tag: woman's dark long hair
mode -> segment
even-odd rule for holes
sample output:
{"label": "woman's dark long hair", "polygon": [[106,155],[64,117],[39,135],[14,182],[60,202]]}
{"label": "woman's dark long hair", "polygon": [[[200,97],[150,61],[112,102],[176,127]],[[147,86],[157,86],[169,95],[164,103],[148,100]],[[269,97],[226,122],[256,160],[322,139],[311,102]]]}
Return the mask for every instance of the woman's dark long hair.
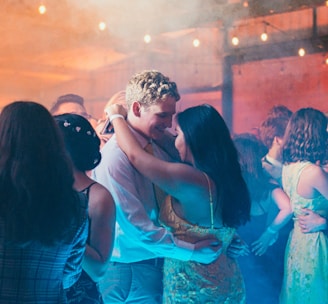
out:
{"label": "woman's dark long hair", "polygon": [[196,168],[208,174],[216,185],[218,197],[218,203],[216,209],[217,215],[222,214],[222,218],[224,225],[231,227],[237,227],[245,223],[249,220],[250,214],[250,199],[246,184],[243,178],[238,160],[237,151],[231,138],[229,130],[220,114],[211,105],[202,105],[189,108],[177,115],[177,121],[184,135],[186,143],[190,148],[194,158]]}
{"label": "woman's dark long hair", "polygon": [[255,135],[248,133],[242,133],[242,134],[235,135],[233,139],[239,155],[239,160],[243,176],[245,180],[248,187],[252,202],[260,202],[266,199],[271,191],[273,187],[270,183],[269,177],[265,173],[262,167],[262,163],[261,159],[264,157],[267,152],[267,149],[261,141],[257,139]]}
{"label": "woman's dark long hair", "polygon": [[293,114],[287,126],[285,135],[284,137],[282,150],[283,162],[286,164],[299,161],[308,161],[314,163],[318,161],[322,164],[327,163],[327,145],[328,141],[327,130],[327,117],[321,111],[311,108],[302,108]]}
{"label": "woman's dark long hair", "polygon": [[46,108],[39,104],[31,101],[16,101],[6,106],[2,111],[0,117],[0,217],[4,221],[5,236],[8,241],[21,242],[38,241],[50,245],[57,241],[68,241],[72,234],[72,229],[81,222],[81,202],[77,193],[73,189],[73,179],[72,166],[66,154],[61,134],[54,120]]}

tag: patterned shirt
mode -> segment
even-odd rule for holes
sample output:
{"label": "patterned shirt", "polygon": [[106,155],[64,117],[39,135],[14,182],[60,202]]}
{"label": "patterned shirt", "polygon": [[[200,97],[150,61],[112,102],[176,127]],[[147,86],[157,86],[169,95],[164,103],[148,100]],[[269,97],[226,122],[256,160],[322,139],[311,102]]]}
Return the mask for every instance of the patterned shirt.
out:
{"label": "patterned shirt", "polygon": [[4,222],[0,219],[0,303],[4,304],[19,303],[17,304],[54,303],[66,303],[66,298],[64,289],[72,285],[79,277],[82,269],[81,264],[85,248],[88,231],[87,209],[85,211],[84,220],[80,226],[71,228],[75,235],[70,242],[61,243],[51,246],[46,246],[37,241],[32,241],[26,244],[22,245],[6,242],[4,234]]}

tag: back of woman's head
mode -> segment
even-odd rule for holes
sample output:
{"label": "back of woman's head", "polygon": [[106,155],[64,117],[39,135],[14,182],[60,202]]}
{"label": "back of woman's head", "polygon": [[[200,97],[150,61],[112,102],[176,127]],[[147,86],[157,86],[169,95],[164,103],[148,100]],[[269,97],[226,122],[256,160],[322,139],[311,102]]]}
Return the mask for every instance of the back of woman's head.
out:
{"label": "back of woman's head", "polygon": [[203,170],[211,170],[213,163],[217,158],[221,162],[227,158],[230,153],[236,153],[235,149],[231,140],[229,131],[221,115],[210,105],[201,105],[199,106],[191,107],[182,112],[177,114],[177,121],[184,134],[185,140],[192,152],[197,167]]}
{"label": "back of woman's head", "polygon": [[238,152],[239,156],[239,161],[241,166],[242,172],[250,175],[258,179],[262,177],[263,170],[262,169],[262,164],[261,160],[263,156],[268,152],[266,148],[254,135],[247,133],[243,133],[234,136],[233,140]]}
{"label": "back of woman's head", "polygon": [[100,150],[100,140],[97,135],[95,131],[91,125],[88,120],[81,116],[76,114],[63,114],[54,117],[63,135],[66,148],[71,159],[76,169],[83,172],[86,171],[91,170],[97,166],[100,162],[101,158]]}
{"label": "back of woman's head", "polygon": [[287,163],[301,161],[309,161],[315,164],[318,160],[322,164],[327,162],[327,143],[328,139],[327,132],[327,117],[321,111],[311,108],[302,108],[294,113],[291,118],[287,127],[285,136],[284,137],[282,152],[284,163]]}
{"label": "back of woman's head", "polygon": [[252,201],[259,201],[267,197],[269,189],[269,179],[265,174],[262,167],[262,162],[261,160],[266,153],[267,153],[267,149],[262,142],[258,139],[252,134],[248,133],[242,133],[234,136],[234,143],[238,151],[240,164],[243,176],[245,180],[251,195]]}
{"label": "back of woman's head", "polygon": [[206,104],[189,108],[182,112],[177,114],[177,121],[184,135],[186,143],[189,147],[194,157],[195,166],[200,170],[205,172],[214,180],[217,189],[219,206],[221,208],[218,212],[222,212],[222,216],[224,224],[234,227],[244,223],[249,219],[250,202],[247,187],[242,177],[236,149],[231,138],[229,130],[224,120],[214,107]]}
{"label": "back of woman's head", "polygon": [[17,101],[6,106],[2,111],[0,117],[0,204],[1,216],[4,220],[6,237],[12,240],[24,242],[33,240],[37,240],[49,244],[66,236],[66,232],[70,224],[77,222],[80,208],[76,193],[72,188],[73,180],[71,165],[66,156],[61,135],[52,117],[45,107],[37,103],[29,101]]}

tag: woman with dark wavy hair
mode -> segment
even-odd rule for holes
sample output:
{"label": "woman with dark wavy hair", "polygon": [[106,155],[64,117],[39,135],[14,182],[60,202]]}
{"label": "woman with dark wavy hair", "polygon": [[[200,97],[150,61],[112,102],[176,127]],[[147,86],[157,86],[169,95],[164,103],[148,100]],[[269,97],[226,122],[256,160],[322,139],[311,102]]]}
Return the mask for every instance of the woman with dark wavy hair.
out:
{"label": "woman with dark wavy hair", "polygon": [[66,298],[63,290],[76,282],[82,270],[81,266],[87,235],[87,203],[84,197],[78,194],[73,188],[74,181],[71,163],[67,157],[61,135],[52,117],[45,107],[35,102],[16,101],[6,106],[2,111],[0,117],[0,277],[0,303],[66,303]]}
{"label": "woman with dark wavy hair", "polygon": [[212,106],[204,105],[189,108],[182,112],[177,114],[176,140],[175,145],[180,155],[181,163],[166,162],[155,157],[143,150],[132,134],[127,124],[120,114],[125,114],[122,107],[115,105],[110,108],[110,119],[114,126],[118,143],[133,165],[144,175],[165,191],[169,195],[160,206],[160,222],[174,233],[177,238],[193,243],[214,236],[222,243],[222,253],[217,260],[209,264],[203,264],[192,261],[182,261],[171,258],[165,258],[164,269],[164,288],[163,303],[245,303],[244,283],[237,262],[227,256],[227,248],[233,239],[236,228],[249,220],[250,208],[250,200],[246,184],[242,176],[236,149],[231,138],[230,133],[222,117]]}
{"label": "woman with dark wavy hair", "polygon": [[112,197],[110,193],[105,187],[91,179],[86,172],[93,169],[99,164],[101,159],[100,148],[100,140],[90,123],[86,118],[76,114],[63,114],[54,117],[63,135],[66,148],[69,156],[73,163],[73,170],[75,179],[74,186],[76,190],[86,195],[88,199],[89,229],[89,234],[84,257],[82,265],[83,269],[80,279],[67,292],[67,296],[69,303],[85,303],[92,304],[103,303],[101,295],[98,289],[97,283],[105,272],[112,252],[114,237],[115,215],[115,205]]}
{"label": "woman with dark wavy hair", "polygon": [[283,145],[283,171],[282,176],[283,188],[289,196],[294,218],[294,228],[290,234],[286,248],[284,280],[280,297],[280,303],[304,303],[308,304],[315,303],[328,303],[328,238],[324,231],[317,231],[305,234],[298,222],[298,217],[303,216],[309,209],[327,218],[328,212],[328,176],[322,166],[327,163],[327,145],[328,141],[327,130],[327,118],[321,111],[311,108],[303,108],[293,114],[287,127]]}
{"label": "woman with dark wavy hair", "polygon": [[279,185],[272,181],[263,169],[261,160],[267,152],[266,147],[253,134],[247,133],[244,133],[234,136],[234,142],[239,154],[239,159],[243,176],[249,189],[251,200],[251,219],[246,225],[238,229],[238,233],[241,238],[251,246],[252,252],[249,256],[239,258],[239,264],[243,274],[245,282],[247,303],[256,303],[257,299],[261,298],[262,303],[270,304],[274,304],[278,303],[281,287],[284,269],[283,263],[285,248],[288,236],[284,237],[290,229],[283,230],[290,221],[292,215],[289,198]]}

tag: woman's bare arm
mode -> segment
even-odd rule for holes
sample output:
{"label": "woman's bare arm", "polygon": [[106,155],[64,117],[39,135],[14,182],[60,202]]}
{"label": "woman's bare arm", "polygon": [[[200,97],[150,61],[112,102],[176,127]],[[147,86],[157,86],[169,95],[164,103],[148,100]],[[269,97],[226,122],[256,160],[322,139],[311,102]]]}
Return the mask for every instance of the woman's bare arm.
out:
{"label": "woman's bare arm", "polygon": [[89,244],[87,244],[83,262],[83,268],[94,281],[96,282],[102,277],[106,270],[112,252],[114,239],[116,214],[115,205],[112,197],[108,190],[99,184],[96,184],[91,187],[89,195],[89,216],[91,221],[90,226]]}
{"label": "woman's bare arm", "polygon": [[289,198],[285,192],[281,188],[277,188],[272,191],[272,197],[273,201],[277,206],[279,210],[278,214],[276,216],[272,222],[266,230],[262,234],[259,239],[252,244],[252,251],[257,255],[262,255],[265,253],[269,246],[273,244],[277,239],[279,230],[284,226],[285,226],[292,216],[292,211]]}
{"label": "woman's bare arm", "polygon": [[[179,163],[167,162],[159,159],[150,154],[143,149],[132,133],[126,121],[120,118],[115,118],[112,122],[114,127],[118,144],[127,156],[135,168],[169,194],[180,200],[184,201],[188,200],[188,197],[193,198],[201,192],[208,193],[208,188],[206,179],[203,173],[190,165]],[[119,105],[115,105],[112,107],[111,115],[120,113]],[[119,109],[113,109],[113,107],[117,108]]]}

